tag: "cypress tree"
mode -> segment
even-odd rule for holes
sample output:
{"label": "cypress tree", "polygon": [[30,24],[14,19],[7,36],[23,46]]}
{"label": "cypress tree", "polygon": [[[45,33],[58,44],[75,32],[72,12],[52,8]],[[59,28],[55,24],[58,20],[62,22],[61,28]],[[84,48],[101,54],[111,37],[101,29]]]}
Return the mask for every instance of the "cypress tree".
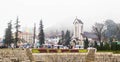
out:
{"label": "cypress tree", "polygon": [[5,42],[4,42],[6,46],[11,46],[9,45],[13,42],[12,31],[12,27],[11,20],[8,24],[8,28],[6,28],[5,35]]}
{"label": "cypress tree", "polygon": [[84,47],[85,49],[89,47],[89,42],[87,36],[86,39],[84,41]]}
{"label": "cypress tree", "polygon": [[18,17],[17,17],[15,25],[16,25],[15,28],[16,28],[15,37],[15,41],[14,44],[16,48],[17,46],[18,38],[18,34],[20,25],[19,24]]}
{"label": "cypress tree", "polygon": [[61,32],[62,36],[61,34],[62,39],[61,37],[62,43],[61,42],[62,46],[64,42],[64,37],[65,37],[63,29]]}
{"label": "cypress tree", "polygon": [[39,44],[41,45],[45,43],[44,40],[45,40],[44,35],[43,27],[42,20],[40,22],[39,35],[38,34],[39,40]]}
{"label": "cypress tree", "polygon": [[94,41],[94,47],[97,48],[98,48],[98,46],[97,41]]}
{"label": "cypress tree", "polygon": [[66,46],[70,45],[70,41],[71,39],[70,35],[70,31],[68,30],[67,29],[65,36],[65,44]]}
{"label": "cypress tree", "polygon": [[65,35],[64,37],[64,31],[62,29],[61,34],[61,39],[59,39],[58,45],[63,45],[64,43],[64,39]]}

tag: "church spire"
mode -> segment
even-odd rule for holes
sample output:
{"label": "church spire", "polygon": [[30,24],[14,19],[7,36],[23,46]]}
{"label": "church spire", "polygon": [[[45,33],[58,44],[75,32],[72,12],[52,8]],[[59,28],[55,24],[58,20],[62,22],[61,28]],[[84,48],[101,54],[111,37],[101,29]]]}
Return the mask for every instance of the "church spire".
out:
{"label": "church spire", "polygon": [[78,23],[83,24],[83,23],[79,18],[78,20],[77,15],[73,23],[73,24]]}

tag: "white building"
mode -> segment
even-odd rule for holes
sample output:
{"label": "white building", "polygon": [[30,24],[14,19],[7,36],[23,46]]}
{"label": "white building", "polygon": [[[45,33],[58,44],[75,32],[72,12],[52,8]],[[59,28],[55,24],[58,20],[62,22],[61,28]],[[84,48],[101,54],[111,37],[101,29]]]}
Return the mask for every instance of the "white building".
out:
{"label": "white building", "polygon": [[77,45],[85,46],[84,45],[83,38],[82,33],[83,35],[83,23],[79,18],[78,20],[77,16],[73,23],[74,25],[74,29],[73,40],[71,41],[75,41]]}
{"label": "white building", "polygon": [[55,37],[57,38],[46,38],[45,44],[48,44],[57,45],[59,41],[59,37]]}

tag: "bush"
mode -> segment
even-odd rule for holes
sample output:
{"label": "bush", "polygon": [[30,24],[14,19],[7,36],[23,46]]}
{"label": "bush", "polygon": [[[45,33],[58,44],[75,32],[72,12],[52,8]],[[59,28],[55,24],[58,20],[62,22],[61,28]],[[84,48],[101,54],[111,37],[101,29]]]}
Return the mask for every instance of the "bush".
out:
{"label": "bush", "polygon": [[32,53],[85,53],[89,51],[86,49],[32,49]]}
{"label": "bush", "polygon": [[105,41],[104,50],[110,50],[110,45],[106,42]]}
{"label": "bush", "polygon": [[111,45],[111,50],[116,51],[117,49],[117,42],[112,42]]}
{"label": "bush", "polygon": [[77,49],[72,49],[70,50],[71,54],[73,52],[79,53],[79,50]]}
{"label": "bush", "polygon": [[89,51],[86,49],[81,49],[80,48],[79,53],[87,53]]}
{"label": "bush", "polygon": [[117,44],[117,48],[116,46],[117,50],[120,50],[120,44]]}
{"label": "bush", "polygon": [[61,49],[62,54],[64,52],[70,52],[69,49]]}
{"label": "bush", "polygon": [[39,52],[42,53],[47,53],[47,49],[39,49]]}
{"label": "bush", "polygon": [[38,49],[32,49],[32,53],[40,53]]}
{"label": "bush", "polygon": [[59,51],[56,49],[49,49],[49,53],[57,53]]}

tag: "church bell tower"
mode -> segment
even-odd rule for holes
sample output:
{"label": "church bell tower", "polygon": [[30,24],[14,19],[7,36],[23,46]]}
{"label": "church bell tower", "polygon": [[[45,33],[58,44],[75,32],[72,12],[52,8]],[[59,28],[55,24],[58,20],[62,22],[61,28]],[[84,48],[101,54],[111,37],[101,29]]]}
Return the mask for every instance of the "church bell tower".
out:
{"label": "church bell tower", "polygon": [[79,45],[83,46],[84,45],[83,42],[83,35],[82,37],[83,31],[83,22],[79,19],[76,17],[73,23],[74,25],[74,29],[73,38],[76,42],[77,45]]}

